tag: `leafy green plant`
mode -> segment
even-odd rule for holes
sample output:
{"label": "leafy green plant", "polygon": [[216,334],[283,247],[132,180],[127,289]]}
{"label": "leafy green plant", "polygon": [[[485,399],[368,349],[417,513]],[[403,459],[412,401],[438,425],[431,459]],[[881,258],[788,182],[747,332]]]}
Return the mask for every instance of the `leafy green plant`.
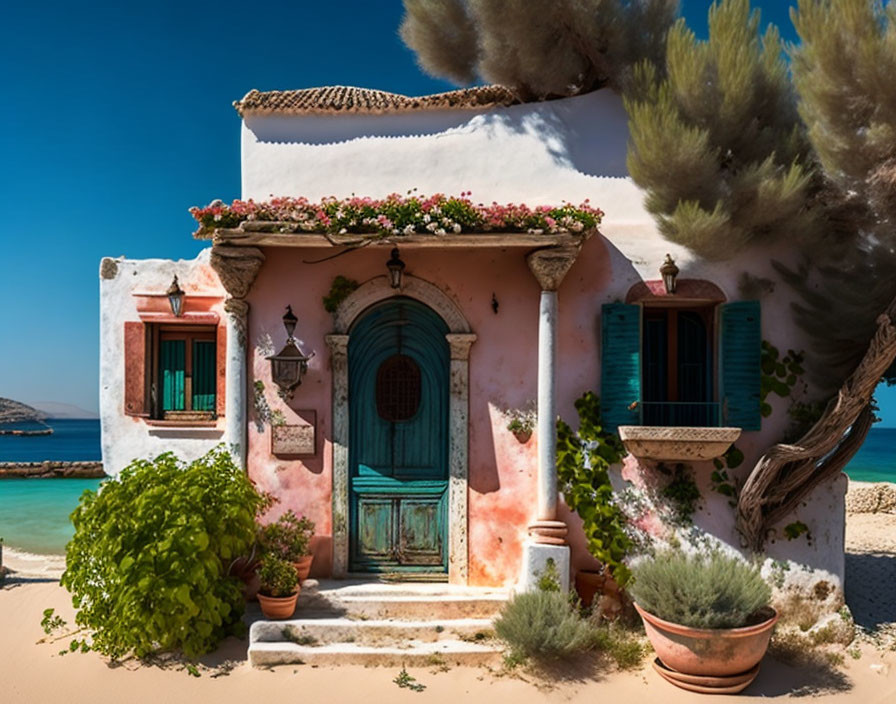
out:
{"label": "leafy green plant", "polygon": [[715,468],[711,475],[711,482],[713,490],[729,498],[729,503],[732,507],[736,506],[737,492],[737,488],[733,480],[729,474],[727,469],[735,469],[741,465],[745,458],[743,452],[733,444],[731,446],[721,458],[715,458],[713,461]]}
{"label": "leafy green plant", "polygon": [[55,609],[51,608],[48,608],[43,611],[43,616],[40,623],[41,627],[45,634],[50,635],[55,631],[63,628],[68,624],[62,617],[55,613]]}
{"label": "leafy green plant", "polygon": [[581,517],[590,552],[608,568],[619,585],[624,587],[631,574],[623,561],[634,544],[626,531],[627,520],[615,501],[608,471],[611,465],[620,462],[625,453],[621,441],[616,434],[602,429],[599,398],[592,392],[587,392],[574,403],[579,416],[579,429],[574,433],[570,426],[560,419],[557,423],[557,467],[559,484],[567,505]]}
{"label": "leafy green plant", "polygon": [[359,283],[355,280],[349,279],[341,275],[337,275],[333,280],[329,293],[321,299],[322,300],[325,310],[331,314],[337,311],[340,304],[354,291],[359,287]]}
{"label": "leafy green plant", "polygon": [[539,591],[552,592],[561,592],[561,582],[559,573],[555,561],[551,558],[547,558],[545,569],[538,575],[537,588]]}
{"label": "leafy green plant", "polygon": [[298,583],[298,574],[294,565],[283,559],[273,555],[269,555],[264,558],[258,571],[261,593],[273,597],[285,597],[295,594]]}
{"label": "leafy green plant", "polygon": [[811,540],[811,534],[807,525],[801,521],[796,521],[789,524],[784,527],[784,534],[787,540],[794,540],[805,534],[808,540]]}
{"label": "leafy green plant", "polygon": [[425,690],[426,686],[420,683],[403,668],[402,668],[397,677],[393,679],[393,682],[401,688],[406,688],[416,692],[421,692]]}
{"label": "leafy green plant", "polygon": [[534,404],[531,402],[522,408],[507,409],[504,413],[507,423],[507,430],[515,434],[524,435],[531,434],[537,423],[537,412]]}
{"label": "leafy green plant", "polygon": [[692,524],[693,515],[702,497],[694,479],[693,472],[689,466],[682,463],[677,463],[673,471],[671,481],[661,490],[661,496],[671,503],[675,519],[682,524]]}
{"label": "leafy green plant", "polygon": [[661,619],[689,627],[704,628],[734,628],[748,625],[760,610],[768,606],[771,596],[771,588],[763,579],[758,568],[739,558],[713,551],[706,554],[688,555],[678,551],[666,551],[638,562],[632,569],[633,577],[629,592],[641,608]]}
{"label": "leafy green plant", "polygon": [[590,649],[594,644],[592,626],[580,616],[562,591],[537,591],[516,594],[504,607],[495,623],[495,633],[510,648],[510,662],[519,662],[529,657],[540,658],[561,658]]}
{"label": "leafy green plant", "polygon": [[315,524],[305,516],[299,518],[292,510],[288,510],[275,521],[259,527],[258,541],[263,553],[269,554],[290,562],[295,562],[309,554],[310,541],[314,534]]}
{"label": "leafy green plant", "polygon": [[232,559],[248,552],[255,539],[255,515],[264,500],[224,448],[218,447],[203,457],[187,465],[168,452],[151,461],[135,459],[115,480],[104,482],[100,492],[85,491],[71,517],[76,531],[66,550],[66,566],[60,583],[71,592],[76,613],[76,623],[90,632],[93,648],[114,659],[132,653],[141,658],[155,652],[180,650],[190,657],[212,651],[225,636],[240,632],[244,601],[239,582],[226,574]]}
{"label": "leafy green plant", "polygon": [[594,627],[593,640],[595,649],[610,658],[619,669],[625,670],[638,668],[649,651],[644,642],[643,633],[638,633],[617,623],[600,622]]}

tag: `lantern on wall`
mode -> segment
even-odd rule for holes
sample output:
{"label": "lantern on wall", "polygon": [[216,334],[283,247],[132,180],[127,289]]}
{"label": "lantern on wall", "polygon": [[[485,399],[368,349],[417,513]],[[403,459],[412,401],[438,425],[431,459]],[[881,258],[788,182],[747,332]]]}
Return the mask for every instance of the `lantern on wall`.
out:
{"label": "lantern on wall", "polygon": [[669,254],[667,254],[664,262],[660,269],[661,274],[665,290],[667,294],[674,294],[676,291],[676,279],[679,273],[679,269]]}
{"label": "lantern on wall", "polygon": [[175,275],[173,280],[166,292],[171,310],[174,316],[181,317],[183,312],[183,306],[185,294],[179,285],[177,276]]}
{"label": "lantern on wall", "polygon": [[291,310],[291,306],[287,306],[287,310],[282,319],[284,327],[287,333],[287,342],[278,354],[266,358],[271,362],[271,374],[273,382],[277,385],[279,395],[285,399],[292,398],[294,390],[301,384],[302,378],[307,371],[309,361],[315,354],[305,355],[298,345],[294,335],[297,319]]}
{"label": "lantern on wall", "polygon": [[403,271],[404,271],[406,265],[399,257],[399,252],[398,248],[393,248],[391,252],[391,256],[387,263],[390,279],[390,284],[393,289],[401,288]]}

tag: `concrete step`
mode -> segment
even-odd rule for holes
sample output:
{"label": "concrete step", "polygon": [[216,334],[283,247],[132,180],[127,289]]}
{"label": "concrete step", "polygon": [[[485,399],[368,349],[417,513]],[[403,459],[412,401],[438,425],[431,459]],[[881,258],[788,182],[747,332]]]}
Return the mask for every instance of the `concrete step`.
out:
{"label": "concrete step", "polygon": [[250,643],[267,642],[294,642],[317,646],[334,643],[354,643],[358,645],[379,645],[400,644],[412,641],[424,643],[448,640],[459,640],[467,642],[486,642],[493,634],[493,622],[489,619],[463,619],[436,621],[428,620],[361,620],[342,617],[332,618],[305,618],[280,621],[256,621],[250,627]]}
{"label": "concrete step", "polygon": [[361,645],[356,643],[333,643],[320,646],[304,646],[289,642],[251,642],[248,653],[250,664],[255,667],[265,667],[290,664],[327,665],[356,665],[398,667],[410,666],[468,665],[499,664],[502,652],[495,646],[456,640],[446,640],[434,642],[423,642],[412,640],[400,645],[380,646]]}
{"label": "concrete step", "polygon": [[507,601],[508,591],[503,589],[459,587],[441,583],[396,583],[307,580],[304,584],[298,601],[297,614],[306,617],[343,617],[373,620],[397,619],[410,620],[445,620],[469,618],[477,619],[494,617]]}

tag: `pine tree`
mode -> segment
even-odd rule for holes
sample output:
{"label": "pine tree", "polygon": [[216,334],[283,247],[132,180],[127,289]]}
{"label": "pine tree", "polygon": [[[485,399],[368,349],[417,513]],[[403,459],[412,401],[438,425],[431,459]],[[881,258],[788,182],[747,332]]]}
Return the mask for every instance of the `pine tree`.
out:
{"label": "pine tree", "polygon": [[709,10],[709,40],[700,42],[681,18],[672,26],[667,41],[665,78],[651,63],[640,63],[626,98],[630,130],[629,171],[636,182],[647,191],[646,207],[655,215],[663,235],[710,259],[727,258],[748,245],[810,236],[818,222],[808,205],[816,189],[812,157],[796,107],[780,37],[773,25],[760,36],[760,13],[750,11],[749,0],[723,0]]}
{"label": "pine tree", "polygon": [[[885,8],[875,0],[801,0],[791,15],[801,42],[792,49],[793,80],[799,97],[799,112],[808,128],[808,137],[824,170],[828,227],[837,234],[808,255],[809,263],[799,272],[783,272],[802,295],[803,303],[796,308],[796,322],[811,334],[816,342],[814,350],[828,379],[841,379],[852,370],[866,349],[878,315],[896,296],[896,71],[896,2]],[[889,370],[888,379],[896,382],[896,369]]]}
{"label": "pine tree", "polygon": [[404,0],[405,14],[399,32],[406,45],[416,53],[421,68],[429,74],[461,84],[469,84],[479,79],[509,87],[522,102],[584,93],[607,84],[618,87],[624,84],[633,64],[642,59],[661,60],[667,30],[677,14],[678,0]]}

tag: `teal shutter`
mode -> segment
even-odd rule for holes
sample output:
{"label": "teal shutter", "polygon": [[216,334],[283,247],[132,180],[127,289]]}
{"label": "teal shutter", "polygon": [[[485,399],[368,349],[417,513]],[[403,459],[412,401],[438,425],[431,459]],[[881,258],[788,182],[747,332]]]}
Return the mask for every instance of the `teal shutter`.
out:
{"label": "teal shutter", "polygon": [[615,303],[603,305],[601,319],[602,337],[601,388],[601,404],[603,424],[607,430],[614,431],[621,425],[640,425],[640,411],[635,404],[641,400],[641,306]]}
{"label": "teal shutter", "polygon": [[186,344],[184,340],[162,340],[160,346],[160,356],[159,365],[162,384],[162,411],[184,410],[185,396],[184,392],[185,372],[185,358]]}
{"label": "teal shutter", "polygon": [[760,408],[761,362],[761,312],[759,301],[741,301],[720,306],[720,353],[722,421],[724,425],[750,431],[760,430],[761,424]]}
{"label": "teal shutter", "polygon": [[216,378],[215,374],[216,358],[216,342],[196,340],[193,342],[192,357],[192,410],[197,411],[214,411],[216,398]]}

